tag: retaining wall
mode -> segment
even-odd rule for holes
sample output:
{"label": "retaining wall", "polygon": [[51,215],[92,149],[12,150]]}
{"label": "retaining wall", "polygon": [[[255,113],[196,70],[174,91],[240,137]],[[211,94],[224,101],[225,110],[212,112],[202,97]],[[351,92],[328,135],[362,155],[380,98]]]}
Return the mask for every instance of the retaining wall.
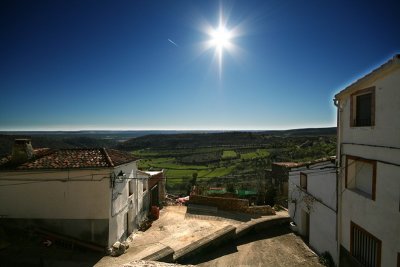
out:
{"label": "retaining wall", "polygon": [[220,210],[235,211],[253,214],[268,215],[274,215],[275,211],[268,205],[260,206],[249,206],[249,200],[245,199],[232,198],[222,197],[213,197],[207,196],[191,195],[189,203],[192,204],[196,204],[209,206],[216,207]]}

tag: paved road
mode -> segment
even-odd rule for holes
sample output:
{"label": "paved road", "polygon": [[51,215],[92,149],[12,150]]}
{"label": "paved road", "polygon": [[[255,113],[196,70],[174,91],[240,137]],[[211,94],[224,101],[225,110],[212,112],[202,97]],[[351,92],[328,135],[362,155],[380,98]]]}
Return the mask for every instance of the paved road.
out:
{"label": "paved road", "polygon": [[319,266],[323,266],[318,263],[318,258],[304,243],[299,237],[294,234],[285,226],[281,226],[268,230],[267,232],[250,234],[236,241],[219,248],[219,249],[206,253],[193,259],[181,263],[187,264],[193,264],[205,267],[230,266]]}

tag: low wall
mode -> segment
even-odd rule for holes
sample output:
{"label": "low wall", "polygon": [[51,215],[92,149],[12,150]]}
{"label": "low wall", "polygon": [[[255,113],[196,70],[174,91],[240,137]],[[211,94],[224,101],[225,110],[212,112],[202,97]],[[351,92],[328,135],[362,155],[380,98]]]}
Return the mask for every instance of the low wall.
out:
{"label": "low wall", "polygon": [[247,213],[254,214],[270,215],[274,215],[276,214],[274,209],[270,208],[272,207],[268,205],[264,205],[262,206],[252,206],[248,207],[247,212]]}
{"label": "low wall", "polygon": [[232,198],[220,197],[213,197],[205,196],[191,195],[189,203],[192,204],[196,204],[216,207],[220,210],[235,211],[247,213],[251,214],[268,215],[274,215],[275,211],[268,205],[260,206],[249,206],[249,200],[245,199]]}
{"label": "low wall", "polygon": [[249,206],[249,201],[245,199],[230,198],[218,197],[210,197],[194,195],[191,195],[190,198],[189,203],[192,204],[196,204],[212,206],[216,207],[221,210],[237,211],[246,212]]}

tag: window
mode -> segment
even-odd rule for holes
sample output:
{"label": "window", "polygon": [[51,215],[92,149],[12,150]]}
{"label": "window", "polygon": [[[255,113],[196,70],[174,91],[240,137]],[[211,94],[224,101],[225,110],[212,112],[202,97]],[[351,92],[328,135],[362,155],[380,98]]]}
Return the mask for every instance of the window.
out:
{"label": "window", "polygon": [[360,262],[363,266],[370,267],[379,267],[381,260],[381,241],[371,234],[356,224],[352,222],[351,223],[350,251],[351,255]]}
{"label": "window", "polygon": [[306,190],[307,188],[307,174],[301,172],[300,175],[300,186],[301,188]]}
{"label": "window", "polygon": [[347,156],[346,159],[345,185],[347,189],[350,189],[367,197],[375,201],[376,195],[376,161],[364,159],[359,157]]}
{"label": "window", "polygon": [[130,181],[129,182],[129,186],[128,184],[129,190],[129,195],[130,197],[133,193],[134,189],[134,181],[132,180]]}
{"label": "window", "polygon": [[358,91],[351,95],[351,104],[350,102],[351,110],[351,116],[350,121],[351,127],[374,126],[375,124],[375,87],[368,88]]}

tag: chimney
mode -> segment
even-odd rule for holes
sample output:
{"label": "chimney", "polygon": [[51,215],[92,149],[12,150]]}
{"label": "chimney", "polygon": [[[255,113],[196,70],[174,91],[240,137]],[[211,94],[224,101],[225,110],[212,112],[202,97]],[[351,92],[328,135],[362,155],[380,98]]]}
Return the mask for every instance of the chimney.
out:
{"label": "chimney", "polygon": [[23,163],[28,161],[33,158],[34,154],[33,152],[33,148],[31,144],[31,140],[29,139],[15,139],[12,151],[11,160],[12,162],[17,163]]}

